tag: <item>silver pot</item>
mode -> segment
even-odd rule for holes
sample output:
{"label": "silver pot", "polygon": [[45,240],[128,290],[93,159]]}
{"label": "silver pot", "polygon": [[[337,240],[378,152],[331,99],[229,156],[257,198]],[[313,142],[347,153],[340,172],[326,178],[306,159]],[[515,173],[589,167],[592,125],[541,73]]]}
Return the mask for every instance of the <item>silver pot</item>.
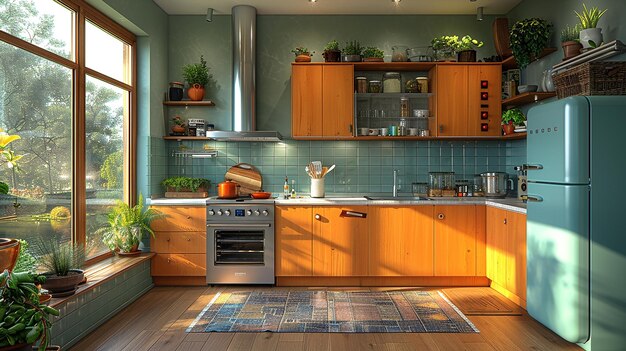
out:
{"label": "silver pot", "polygon": [[496,198],[503,198],[507,196],[509,190],[513,190],[513,180],[509,178],[508,174],[504,172],[487,172],[480,174],[482,178],[483,189],[485,197]]}

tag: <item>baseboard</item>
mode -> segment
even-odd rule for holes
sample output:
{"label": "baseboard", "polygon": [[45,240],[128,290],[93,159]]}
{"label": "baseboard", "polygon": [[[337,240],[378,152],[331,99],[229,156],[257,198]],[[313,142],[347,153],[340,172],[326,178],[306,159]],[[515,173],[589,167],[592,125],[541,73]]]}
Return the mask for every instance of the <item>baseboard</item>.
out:
{"label": "baseboard", "polygon": [[153,281],[155,286],[207,286],[206,276],[153,276]]}
{"label": "baseboard", "polygon": [[514,303],[526,310],[526,300],[523,299],[517,295],[511,292],[505,288],[498,284],[492,281],[490,285],[490,287],[498,292]]}
{"label": "baseboard", "polygon": [[382,287],[403,287],[410,286],[433,287],[462,286],[472,286],[489,287],[489,280],[485,277],[452,277],[436,276],[414,277],[337,277],[330,277],[324,276],[312,277],[304,276],[292,277],[280,276],[276,278],[276,286],[283,286],[359,286]]}

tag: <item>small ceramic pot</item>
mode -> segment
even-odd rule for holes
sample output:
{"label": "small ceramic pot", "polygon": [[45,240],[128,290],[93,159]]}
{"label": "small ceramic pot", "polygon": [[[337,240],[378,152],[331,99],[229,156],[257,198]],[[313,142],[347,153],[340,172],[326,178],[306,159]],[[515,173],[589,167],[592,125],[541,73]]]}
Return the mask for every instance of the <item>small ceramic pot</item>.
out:
{"label": "small ceramic pot", "polygon": [[324,51],[322,54],[322,55],[325,60],[325,62],[340,62],[341,60],[341,51],[337,50],[334,50],[330,51]]}
{"label": "small ceramic pot", "polygon": [[[582,45],[583,49],[586,49],[598,46],[602,43],[603,39],[602,30],[601,28],[591,28],[587,29],[580,30],[579,38]],[[596,45],[592,45],[591,41],[592,42]]]}
{"label": "small ceramic pot", "polygon": [[474,50],[464,50],[458,52],[458,62],[476,62],[476,51]]}
{"label": "small ceramic pot", "polygon": [[342,57],[342,61],[345,62],[361,62],[361,55],[343,55]]}
{"label": "small ceramic pot", "polygon": [[577,41],[568,41],[561,44],[563,49],[564,55],[563,61],[574,57],[580,54],[580,51],[582,47],[581,43]]}
{"label": "small ceramic pot", "polygon": [[514,132],[515,127],[513,123],[509,123],[507,124],[503,124],[502,127],[504,134],[507,135],[513,134]]}
{"label": "small ceramic pot", "polygon": [[204,98],[205,91],[204,87],[198,84],[193,84],[189,89],[188,87],[187,93],[191,101],[200,101]]}
{"label": "small ceramic pot", "polygon": [[305,54],[297,55],[295,59],[295,62],[311,62],[311,58],[310,54],[306,53]]}

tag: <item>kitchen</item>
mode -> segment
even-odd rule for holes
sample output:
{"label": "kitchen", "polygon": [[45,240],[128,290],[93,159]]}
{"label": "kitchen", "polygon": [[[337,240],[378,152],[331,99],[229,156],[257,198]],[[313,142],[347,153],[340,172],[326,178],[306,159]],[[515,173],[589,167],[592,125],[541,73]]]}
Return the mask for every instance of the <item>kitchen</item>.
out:
{"label": "kitchen", "polygon": [[[582,8],[582,3],[570,1],[457,1],[453,4],[431,4],[427,11],[408,1],[328,6],[323,0],[297,5],[263,1],[250,1],[256,9],[255,69],[256,85],[250,103],[234,101],[245,97],[245,73],[238,71],[233,29],[237,21],[231,13],[234,2],[219,1],[208,3],[152,1],[125,2],[112,0],[88,2],[137,34],[137,164],[136,174],[137,192],[150,197],[149,204],[171,216],[153,224],[155,239],[144,241],[145,249],[155,253],[151,260],[152,283],[157,286],[97,329],[91,328],[72,341],[73,349],[152,349],[181,347],[227,349],[274,349],[282,347],[337,349],[392,348],[470,349],[576,349],[593,347],[586,342],[590,327],[592,335],[615,334],[625,313],[618,289],[602,286],[609,281],[604,273],[601,284],[606,299],[592,303],[604,312],[591,312],[592,322],[578,320],[570,306],[557,323],[541,314],[549,306],[575,305],[586,310],[584,297],[567,289],[586,280],[575,272],[552,302],[541,292],[526,290],[526,285],[553,286],[536,280],[541,269],[558,268],[544,261],[531,261],[525,250],[532,225],[526,219],[535,204],[518,200],[518,166],[538,163],[529,156],[542,153],[545,144],[531,145],[534,136],[523,132],[502,137],[500,126],[502,78],[499,73],[480,80],[471,75],[477,66],[500,69],[501,63],[467,63],[466,76],[445,90],[436,84],[449,67],[459,67],[460,63],[390,63],[394,46],[426,46],[439,35],[468,34],[485,42],[477,51],[478,60],[496,55],[492,25],[497,17],[507,17],[510,25],[523,18],[544,17],[554,26],[550,47],[559,47],[558,32],[577,21],[573,11]],[[299,333],[231,333],[183,332],[197,326],[202,314],[220,296],[240,290],[269,291],[392,291],[407,288],[441,291],[479,331],[475,334],[421,333]],[[490,115],[484,136],[480,116],[467,116],[462,135],[445,136],[437,124],[407,126],[404,136],[369,135],[390,133],[392,122],[370,123],[359,129],[359,123],[372,118],[381,122],[393,107],[366,105],[354,95],[356,76],[383,83],[386,72],[399,72],[402,80],[429,77],[429,91],[410,99],[409,118],[418,110],[465,114],[483,109]],[[323,64],[322,50],[333,38],[342,45],[353,40],[384,50],[384,64],[356,63],[349,73],[330,74],[336,84],[324,84],[324,69],[343,65]],[[167,105],[170,82],[183,81],[182,66],[198,62],[202,54],[211,74],[202,106]],[[218,183],[240,163],[255,191],[268,191],[275,200],[216,200]],[[209,179],[209,199],[163,199],[162,180],[176,176]],[[213,127],[217,141],[170,134],[171,118],[180,114],[184,120],[199,119]],[[586,5],[610,9],[601,20],[607,42],[624,37],[619,18],[626,8],[616,1],[595,1]],[[601,199],[573,201],[571,196],[549,208],[570,206],[571,214],[585,210],[572,204],[604,200],[602,222],[617,217],[619,190],[615,186],[614,194],[597,191]],[[521,71],[521,82],[541,85],[543,72],[562,60],[561,49],[531,63]],[[462,307],[467,298],[482,299],[476,293],[491,297],[508,311],[498,316],[472,313]],[[227,134],[248,124],[255,130],[276,132],[281,141],[261,141]],[[611,257],[604,267],[624,265],[620,239],[608,238],[607,250],[591,254]],[[348,103],[326,103],[323,85],[349,88]],[[483,183],[481,172],[506,172],[514,184],[501,179],[496,187],[473,187]],[[591,172],[598,183],[614,184],[620,168],[607,161],[608,174]],[[294,63],[293,48],[306,46],[313,51],[312,63]],[[573,141],[562,158],[555,150],[555,161],[586,159]],[[320,161],[328,173],[321,182],[306,173],[311,161]],[[294,85],[298,70],[313,67],[320,78]],[[479,194],[510,186],[508,199],[484,198]],[[247,250],[234,245],[227,235],[235,231],[246,234]],[[224,263],[240,260],[253,260],[248,271]],[[579,255],[587,249],[575,240],[567,246]],[[441,197],[425,189],[454,192],[455,197]],[[594,344],[593,349],[620,349],[611,344]],[[520,109],[531,118],[532,99]],[[550,177],[533,176],[530,168],[527,176],[542,182]],[[340,128],[346,116],[354,129]],[[284,199],[285,186],[296,198]],[[487,93],[490,100],[481,103],[480,93]],[[319,122],[332,124],[329,134]],[[454,91],[444,102],[442,91]],[[538,196],[529,183],[528,196]],[[601,136],[619,137],[604,129]],[[449,185],[437,190],[438,179]],[[150,322],[165,330],[156,333]],[[240,112],[249,117],[233,120]],[[250,251],[245,256],[229,251]],[[144,323],[130,328],[129,321]],[[474,88],[470,82],[488,84]],[[240,26],[250,26],[250,18]]]}

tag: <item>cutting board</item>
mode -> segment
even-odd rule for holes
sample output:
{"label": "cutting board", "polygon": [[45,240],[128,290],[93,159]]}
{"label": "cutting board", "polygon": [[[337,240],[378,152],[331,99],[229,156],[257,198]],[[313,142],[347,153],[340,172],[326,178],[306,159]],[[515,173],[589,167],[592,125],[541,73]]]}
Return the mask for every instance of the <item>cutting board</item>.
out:
{"label": "cutting board", "polygon": [[239,190],[239,195],[248,195],[254,192],[258,192],[262,190],[262,176],[255,166],[245,163],[239,163],[228,170],[225,175],[225,180],[230,180],[235,182],[240,185]]}
{"label": "cutting board", "polygon": [[512,52],[510,48],[510,38],[508,22],[508,18],[496,18],[493,23],[492,27],[492,31],[494,36],[494,46],[498,55],[504,59],[512,55]]}

